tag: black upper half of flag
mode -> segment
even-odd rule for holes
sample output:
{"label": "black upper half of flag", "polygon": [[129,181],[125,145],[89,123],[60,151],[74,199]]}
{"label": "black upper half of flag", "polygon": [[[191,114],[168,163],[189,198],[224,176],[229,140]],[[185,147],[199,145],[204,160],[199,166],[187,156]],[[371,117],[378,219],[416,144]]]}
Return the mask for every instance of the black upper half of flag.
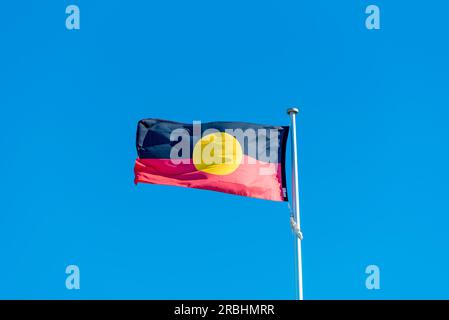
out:
{"label": "black upper half of flag", "polygon": [[[190,137],[190,150],[193,150],[195,142],[205,135],[213,131],[229,133],[237,138],[241,144],[243,153],[254,157],[258,160],[263,160],[272,152],[277,152],[277,162],[284,164],[286,145],[289,130],[289,126],[279,126],[265,125],[242,122],[199,122],[188,124],[158,119],[144,119],[138,122],[136,141],[136,145],[139,158],[170,159],[172,148],[180,142],[183,138],[181,135],[182,132]],[[183,157],[191,157],[191,153]]]}

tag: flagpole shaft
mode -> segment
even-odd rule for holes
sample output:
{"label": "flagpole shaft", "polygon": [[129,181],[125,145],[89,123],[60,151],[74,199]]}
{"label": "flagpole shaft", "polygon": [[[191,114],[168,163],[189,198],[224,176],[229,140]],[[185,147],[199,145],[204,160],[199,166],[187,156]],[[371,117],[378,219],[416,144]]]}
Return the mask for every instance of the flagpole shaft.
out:
{"label": "flagpole shaft", "polygon": [[[286,111],[290,115],[291,125],[291,139],[292,169],[292,201],[295,224],[300,232],[300,217],[299,194],[298,169],[297,143],[296,128],[296,114],[300,111],[296,108],[291,108]],[[295,267],[297,286],[297,300],[303,300],[303,290],[302,267],[301,237],[295,235],[295,248],[296,260]]]}

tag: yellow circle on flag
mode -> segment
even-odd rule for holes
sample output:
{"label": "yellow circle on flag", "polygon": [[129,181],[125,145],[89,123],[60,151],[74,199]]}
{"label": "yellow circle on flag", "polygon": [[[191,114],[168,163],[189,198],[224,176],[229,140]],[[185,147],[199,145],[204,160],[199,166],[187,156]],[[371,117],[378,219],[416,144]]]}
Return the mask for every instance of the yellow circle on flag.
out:
{"label": "yellow circle on flag", "polygon": [[241,163],[243,156],[243,152],[242,147],[238,140],[233,136],[224,132],[216,132],[214,133],[208,134],[200,139],[195,145],[193,151],[193,162],[197,170],[216,175],[228,175],[235,171]]}

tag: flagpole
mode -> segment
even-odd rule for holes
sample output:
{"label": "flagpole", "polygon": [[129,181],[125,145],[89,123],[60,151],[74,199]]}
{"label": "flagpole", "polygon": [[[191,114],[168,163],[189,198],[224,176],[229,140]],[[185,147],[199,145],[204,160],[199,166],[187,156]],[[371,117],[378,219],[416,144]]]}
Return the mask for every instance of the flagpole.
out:
{"label": "flagpole", "polygon": [[296,108],[289,108],[287,111],[290,117],[291,123],[291,145],[292,163],[291,162],[292,169],[292,196],[293,214],[291,218],[291,222],[295,233],[295,260],[295,266],[297,293],[297,300],[303,300],[303,290],[302,267],[302,256],[301,247],[302,235],[300,227],[300,217],[299,194],[298,171],[297,143],[296,132],[296,115],[300,111]]}

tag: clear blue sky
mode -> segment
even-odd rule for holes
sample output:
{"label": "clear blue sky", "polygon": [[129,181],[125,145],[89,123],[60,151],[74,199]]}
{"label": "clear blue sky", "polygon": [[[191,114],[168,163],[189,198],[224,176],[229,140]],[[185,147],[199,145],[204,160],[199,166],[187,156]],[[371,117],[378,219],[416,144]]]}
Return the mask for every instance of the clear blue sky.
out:
{"label": "clear blue sky", "polygon": [[[133,184],[133,168],[136,152],[134,143],[137,120],[154,117],[183,122],[232,120],[279,125],[289,124],[285,109],[296,105],[302,109],[298,124],[305,298],[312,299],[449,298],[449,204],[447,199],[449,175],[449,57],[447,13],[449,6],[445,1],[410,2],[406,1],[109,1],[7,1],[0,7],[0,177],[0,298],[161,298],[239,298],[294,299],[293,245],[287,204],[184,188]],[[80,5],[82,29],[68,32],[65,27],[65,7],[70,4]],[[381,9],[381,31],[370,31],[365,28],[365,7],[376,3]],[[365,266],[376,263],[381,270],[380,291],[370,291],[365,288]],[[65,266],[75,264],[81,268],[81,291],[65,289]]]}

